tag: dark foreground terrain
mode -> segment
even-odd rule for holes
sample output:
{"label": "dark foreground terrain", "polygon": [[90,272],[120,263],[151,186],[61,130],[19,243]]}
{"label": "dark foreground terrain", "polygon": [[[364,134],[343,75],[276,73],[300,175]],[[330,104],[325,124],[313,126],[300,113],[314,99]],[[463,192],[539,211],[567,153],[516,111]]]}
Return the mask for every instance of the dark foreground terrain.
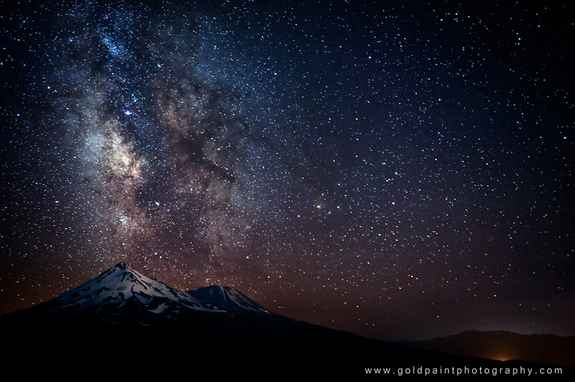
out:
{"label": "dark foreground terrain", "polygon": [[531,380],[548,380],[549,376],[540,374],[552,372],[552,380],[573,377],[573,369],[562,367],[559,375],[556,366],[519,361],[498,361],[456,356],[372,340],[300,322],[280,327],[260,322],[228,322],[201,318],[193,326],[156,328],[125,325],[108,325],[88,320],[44,323],[31,327],[2,327],[3,349],[9,355],[3,358],[7,369],[15,368],[21,377],[73,376],[82,377],[93,375],[144,377],[153,378],[178,376],[186,380],[208,375],[214,378],[245,376],[273,380],[284,377],[345,378],[425,379],[435,375],[465,380],[484,380],[488,376],[497,379],[527,377]]}
{"label": "dark foreground terrain", "polygon": [[223,380],[242,377],[259,380],[284,380],[288,377],[307,380],[410,379],[426,379],[440,376],[442,380],[450,379],[463,380],[508,379],[550,380],[549,372],[553,379],[572,379],[574,369],[524,361],[500,361],[461,356],[368,339],[351,333],[334,330],[285,317],[269,311],[233,288],[216,286],[185,292],[174,289],[158,280],[145,276],[127,264],[120,263],[83,284],[39,305],[0,317],[0,337],[2,341],[2,364],[5,375],[13,374],[30,381],[53,377],[69,380],[102,379],[184,380],[207,379]]}

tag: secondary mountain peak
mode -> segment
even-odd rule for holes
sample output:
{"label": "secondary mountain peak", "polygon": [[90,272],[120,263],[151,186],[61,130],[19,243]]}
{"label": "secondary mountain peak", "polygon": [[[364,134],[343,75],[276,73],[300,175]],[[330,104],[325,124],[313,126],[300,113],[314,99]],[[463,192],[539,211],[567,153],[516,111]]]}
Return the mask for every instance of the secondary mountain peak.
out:
{"label": "secondary mountain peak", "polygon": [[225,286],[219,286],[216,285],[204,287],[193,291],[187,291],[189,295],[197,299],[215,304],[227,310],[241,310],[271,314],[269,311],[244,294],[233,287]]}

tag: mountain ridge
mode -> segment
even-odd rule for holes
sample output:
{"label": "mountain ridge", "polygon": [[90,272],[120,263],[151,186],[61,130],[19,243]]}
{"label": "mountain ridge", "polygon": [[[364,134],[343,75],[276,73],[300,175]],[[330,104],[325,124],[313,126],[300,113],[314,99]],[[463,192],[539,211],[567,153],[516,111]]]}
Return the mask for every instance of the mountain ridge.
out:
{"label": "mountain ridge", "polygon": [[212,285],[185,292],[191,296],[200,300],[210,301],[210,302],[231,310],[243,309],[261,313],[274,314],[235,288],[227,286],[216,285]]}
{"label": "mountain ridge", "polygon": [[486,331],[468,330],[456,334],[443,337],[438,337],[425,341],[400,341],[396,343],[424,350],[439,351],[449,354],[454,354],[466,356],[505,361],[512,360],[525,360],[538,363],[550,363],[568,367],[575,367],[575,336],[558,336],[554,334],[521,334],[503,330]]}
{"label": "mountain ridge", "polygon": [[400,369],[416,366],[429,369],[439,366],[452,368],[471,367],[534,366],[524,362],[503,363],[496,361],[452,355],[375,340],[285,317],[269,311],[239,291],[230,287],[212,286],[186,292],[177,290],[158,280],[144,275],[128,264],[119,263],[97,276],[49,301],[0,317],[0,335],[3,339],[2,347],[9,350],[7,364],[40,364],[42,373],[49,369],[59,375],[69,365],[84,364],[106,368],[110,361],[116,363],[120,358],[125,365],[141,365],[130,372],[148,376],[152,367],[159,367],[165,372],[167,367],[176,374],[190,365],[197,369],[216,371],[218,375],[235,376],[246,374],[336,377],[365,378],[366,368],[388,366],[394,368],[394,375],[398,378]]}

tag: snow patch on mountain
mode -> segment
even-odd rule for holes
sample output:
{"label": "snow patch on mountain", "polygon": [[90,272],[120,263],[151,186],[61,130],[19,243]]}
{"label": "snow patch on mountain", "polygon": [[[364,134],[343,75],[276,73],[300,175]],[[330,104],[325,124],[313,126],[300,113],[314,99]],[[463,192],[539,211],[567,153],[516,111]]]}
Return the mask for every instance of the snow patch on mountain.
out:
{"label": "snow patch on mountain", "polygon": [[272,313],[239,291],[231,287],[221,286],[208,286],[192,291],[188,291],[187,294],[196,299],[216,305],[226,310],[236,311],[239,310],[255,312],[259,313],[272,314]]}

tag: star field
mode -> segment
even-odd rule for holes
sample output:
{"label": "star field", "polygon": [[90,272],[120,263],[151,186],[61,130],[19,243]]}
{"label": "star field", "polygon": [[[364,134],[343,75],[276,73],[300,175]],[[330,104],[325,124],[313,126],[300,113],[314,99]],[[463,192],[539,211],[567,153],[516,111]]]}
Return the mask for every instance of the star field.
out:
{"label": "star field", "polygon": [[234,286],[272,311],[303,320],[380,339],[424,339],[471,329],[574,335],[573,153],[574,147],[573,7],[560,3],[426,2],[305,2],[209,1],[201,5],[175,1],[19,2],[7,6],[1,17],[2,126],[0,204],[0,290],[2,314],[50,299],[122,261],[183,291],[214,284]]}

